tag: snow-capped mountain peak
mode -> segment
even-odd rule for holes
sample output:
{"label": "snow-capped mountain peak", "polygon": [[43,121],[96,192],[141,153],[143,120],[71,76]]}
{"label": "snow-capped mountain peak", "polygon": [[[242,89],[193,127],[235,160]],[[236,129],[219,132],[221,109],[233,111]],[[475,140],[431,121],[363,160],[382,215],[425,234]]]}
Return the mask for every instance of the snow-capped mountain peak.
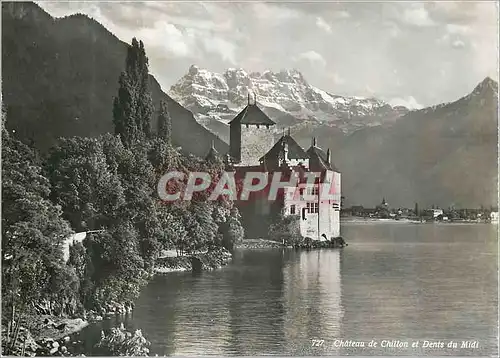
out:
{"label": "snow-capped mountain peak", "polygon": [[280,125],[288,126],[310,121],[324,123],[341,128],[346,131],[351,131],[360,127],[377,125],[383,122],[395,119],[408,112],[407,108],[399,106],[394,107],[385,102],[373,98],[353,97],[334,95],[316,87],[308,83],[301,72],[296,69],[282,70],[275,72],[269,70],[262,72],[249,72],[241,68],[229,68],[221,74],[212,72],[192,65],[186,74],[176,84],[171,87],[170,95],[195,114],[201,122],[207,118],[226,122],[247,104],[249,94],[256,97],[257,102],[268,115]]}

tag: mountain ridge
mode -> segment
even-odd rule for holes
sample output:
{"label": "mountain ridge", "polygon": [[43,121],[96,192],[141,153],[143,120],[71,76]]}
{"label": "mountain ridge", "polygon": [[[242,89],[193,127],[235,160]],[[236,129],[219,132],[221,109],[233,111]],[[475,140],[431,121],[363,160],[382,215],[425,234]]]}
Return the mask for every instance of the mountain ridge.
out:
{"label": "mountain ridge", "polygon": [[498,84],[492,80],[484,79],[471,92],[455,101],[410,112],[390,126],[366,127],[346,136],[325,127],[308,128],[297,131],[294,135],[301,145],[307,145],[311,136],[317,136],[319,144],[332,148],[332,157],[343,174],[343,191],[348,205],[366,205],[373,206],[379,203],[383,195],[393,205],[411,207],[413,202],[418,202],[421,207],[429,207],[434,204],[444,207],[451,205],[464,208],[487,206],[497,206],[498,190]]}
{"label": "mountain ridge", "polygon": [[[366,125],[377,125],[395,120],[410,111],[402,106],[393,106],[379,99],[354,96],[342,96],[332,94],[309,84],[301,72],[296,69],[274,72],[269,70],[262,72],[249,72],[241,68],[228,68],[222,73],[212,72],[192,64],[185,75],[175,84],[170,89],[169,94],[197,116],[198,120],[210,128],[214,125],[214,121],[225,123],[246,105],[249,92],[252,101],[255,94],[257,101],[267,115],[277,123],[279,127],[292,126],[308,122],[317,122],[340,128],[344,132],[348,133]],[[220,133],[221,137],[227,137],[227,133]],[[217,128],[213,128],[217,133]]]}
{"label": "mountain ridge", "polygon": [[[38,149],[45,151],[53,145],[58,137],[75,135],[92,136],[113,131],[112,118],[112,102],[117,93],[119,75],[124,68],[127,44],[121,41],[101,24],[84,14],[77,14],[55,19],[33,2],[2,3],[2,39],[3,44],[2,59],[3,101],[6,105],[8,114],[7,125],[10,130],[15,130],[19,138],[25,142],[33,142]],[[150,74],[150,87],[157,113],[159,109],[161,99],[167,102],[172,119],[173,144],[182,147],[185,152],[203,157],[208,151],[213,140],[217,151],[227,151],[227,144],[196,122],[192,114],[164,92],[154,77]],[[152,125],[155,129],[156,118],[155,114]]]}
{"label": "mountain ridge", "polygon": [[[324,149],[331,148],[332,158],[342,173],[343,194],[346,198],[346,205],[374,206],[385,196],[391,205],[411,207],[417,201],[420,207],[441,206],[473,207],[497,205],[498,129],[498,83],[486,77],[468,94],[456,101],[409,112],[390,119],[381,114],[383,123],[375,124],[379,118],[361,117],[355,119],[364,123],[344,121],[338,124],[359,124],[358,128],[346,130],[329,122],[308,118],[297,118],[276,108],[266,106],[265,110],[281,120],[276,135],[286,127],[291,127],[292,136],[304,147],[309,147],[313,135]],[[47,150],[59,136],[95,136],[112,131],[112,99],[117,93],[118,77],[124,66],[126,45],[99,23],[83,15],[54,19],[33,3],[2,3],[2,96],[7,108],[7,126],[26,142],[32,140],[38,149]],[[163,92],[157,81],[151,75],[150,83],[156,109],[161,99],[167,100],[171,114],[174,144],[182,146],[185,151],[204,157],[213,139],[218,153],[227,153],[227,137],[225,143],[197,122],[192,113]],[[232,119],[234,112],[248,101],[247,93],[235,84],[233,93],[236,104],[234,109],[228,108],[227,117]],[[261,79],[260,85],[277,81],[276,73],[253,73],[254,77]],[[281,76],[291,76],[294,81],[302,81],[299,75],[290,71]],[[215,118],[211,125],[225,128],[227,124]],[[315,100],[322,96],[317,92],[308,103],[314,110]],[[238,79],[235,68],[236,83],[245,83],[245,75]],[[300,95],[314,90],[304,85],[305,90]],[[227,95],[229,89],[223,89],[222,96]]]}

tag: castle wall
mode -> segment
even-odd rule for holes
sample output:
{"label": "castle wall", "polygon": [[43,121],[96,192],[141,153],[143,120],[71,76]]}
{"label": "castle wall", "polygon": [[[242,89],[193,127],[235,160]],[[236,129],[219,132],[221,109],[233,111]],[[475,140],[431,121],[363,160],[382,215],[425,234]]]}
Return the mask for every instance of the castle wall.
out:
{"label": "castle wall", "polygon": [[241,157],[239,165],[243,165],[247,166],[254,165],[259,165],[259,159],[267,153],[271,149],[274,144],[274,137],[271,128],[268,128],[264,125],[260,125],[258,129],[256,125],[249,125],[248,129],[244,123],[241,127]]}
{"label": "castle wall", "polygon": [[[301,235],[305,237],[309,237],[314,240],[325,240],[320,235],[325,234],[328,239],[340,236],[340,221],[341,177],[340,173],[330,172],[333,182],[333,191],[332,200],[327,200],[323,201],[316,199],[309,201],[318,207],[318,213],[313,210],[307,210],[307,202],[304,197],[285,198],[285,215],[300,215],[300,220],[299,222]],[[294,191],[296,188],[288,188],[289,191]],[[326,186],[330,189],[330,183]],[[307,191],[304,188],[304,195]],[[302,209],[306,209],[304,213]]]}

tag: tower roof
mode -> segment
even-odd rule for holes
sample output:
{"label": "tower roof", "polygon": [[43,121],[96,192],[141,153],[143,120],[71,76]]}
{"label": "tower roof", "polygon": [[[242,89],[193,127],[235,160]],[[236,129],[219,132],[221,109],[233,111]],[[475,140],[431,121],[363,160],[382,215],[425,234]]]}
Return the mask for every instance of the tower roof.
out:
{"label": "tower roof", "polygon": [[340,173],[337,167],[332,163],[330,157],[330,162],[328,162],[328,157],[326,153],[320,148],[316,146],[316,142],[317,141],[313,140],[313,144],[307,151],[307,153],[312,160],[310,162],[310,166],[315,166],[314,164],[318,165],[320,170],[332,170],[336,172]]}
{"label": "tower roof", "polygon": [[286,143],[288,146],[288,158],[293,159],[308,159],[309,156],[304,150],[291,136],[287,134],[282,136],[275,144],[264,156],[259,159],[259,161],[269,160],[274,158],[278,158]]}
{"label": "tower roof", "polygon": [[275,123],[258,107],[256,103],[252,104],[249,103],[234,119],[229,122],[230,124],[235,123],[243,124],[266,125],[274,125]]}

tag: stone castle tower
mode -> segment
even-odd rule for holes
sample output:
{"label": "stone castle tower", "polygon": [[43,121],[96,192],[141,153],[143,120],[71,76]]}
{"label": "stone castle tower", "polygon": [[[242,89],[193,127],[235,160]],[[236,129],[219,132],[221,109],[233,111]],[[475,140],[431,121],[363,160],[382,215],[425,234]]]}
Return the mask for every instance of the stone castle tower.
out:
{"label": "stone castle tower", "polygon": [[238,166],[250,166],[259,165],[259,160],[274,144],[274,139],[272,127],[275,123],[258,107],[254,95],[254,100],[251,104],[249,93],[247,106],[230,122],[230,145],[229,154]]}

